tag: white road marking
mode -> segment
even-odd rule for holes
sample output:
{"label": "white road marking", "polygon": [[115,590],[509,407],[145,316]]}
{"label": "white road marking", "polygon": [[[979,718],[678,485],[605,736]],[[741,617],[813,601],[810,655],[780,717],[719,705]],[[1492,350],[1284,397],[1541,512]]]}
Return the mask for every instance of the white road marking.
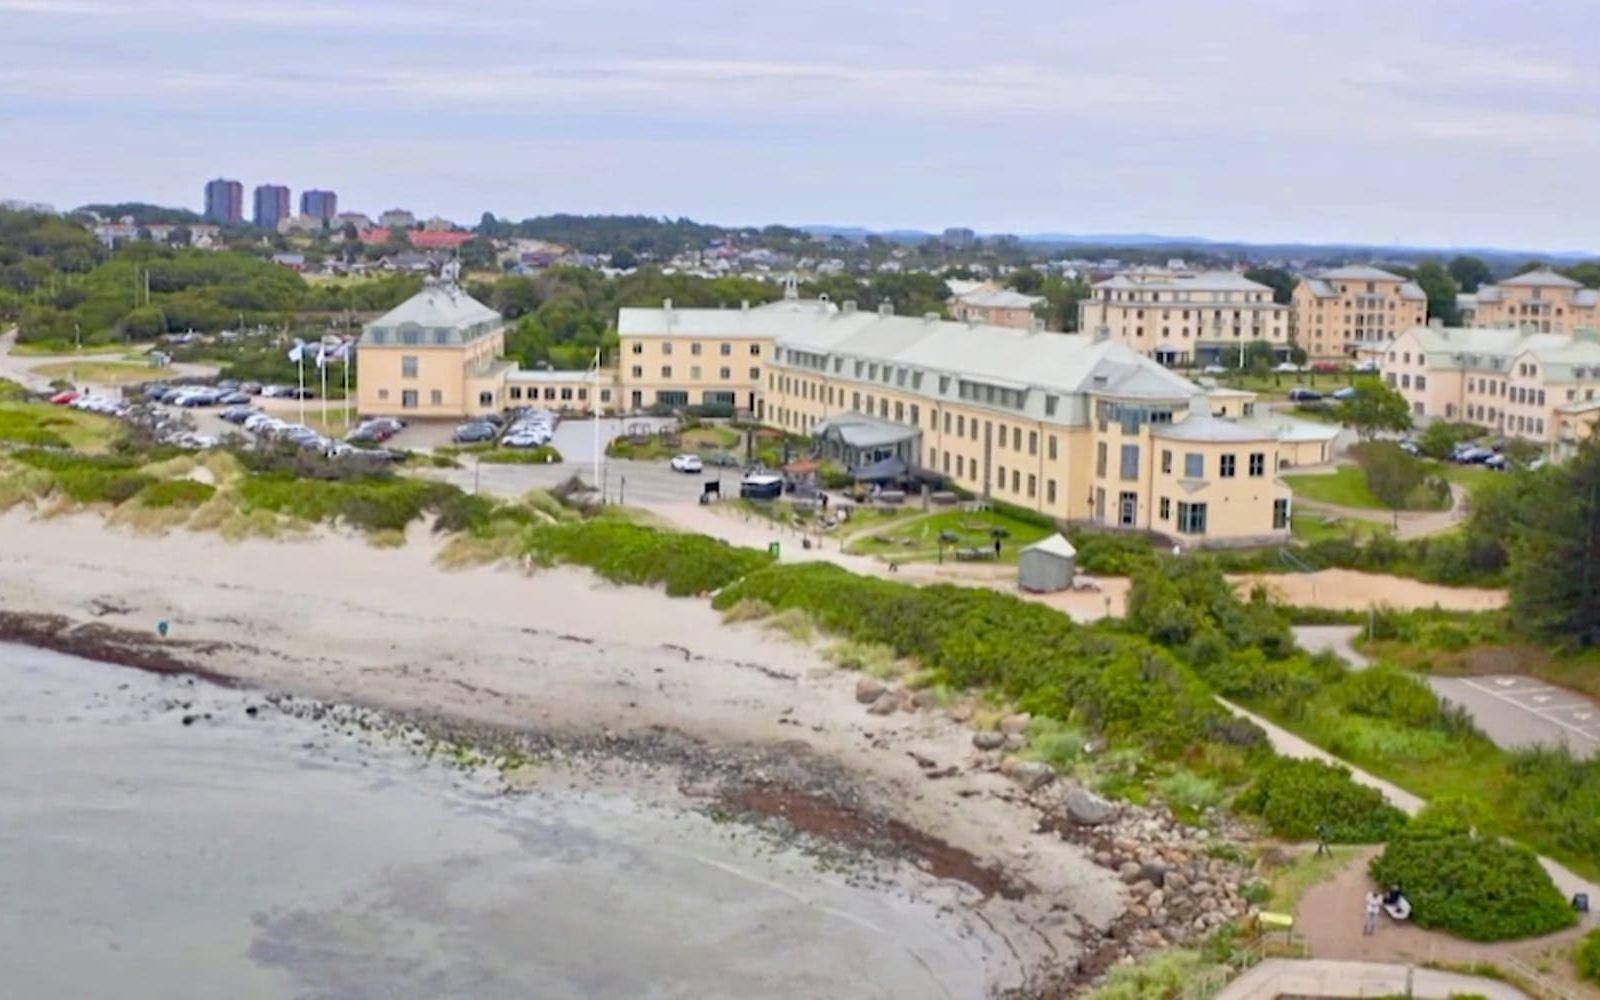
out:
{"label": "white road marking", "polygon": [[[1515,695],[1502,692],[1467,678],[1459,678],[1466,686],[1507,703],[1528,713],[1571,732],[1583,739],[1600,744],[1600,734],[1590,732],[1584,727],[1572,724],[1551,715],[1551,711],[1569,709],[1576,706],[1563,706],[1559,709],[1534,708],[1519,701]],[[1493,678],[1492,683],[1503,688],[1516,684],[1519,678]],[[1548,696],[1534,697],[1534,701],[1548,701]],[[1515,694],[1527,694],[1526,690]],[[1536,690],[1554,690],[1547,688],[1542,688]],[[1586,717],[1591,713],[1584,713]]]}

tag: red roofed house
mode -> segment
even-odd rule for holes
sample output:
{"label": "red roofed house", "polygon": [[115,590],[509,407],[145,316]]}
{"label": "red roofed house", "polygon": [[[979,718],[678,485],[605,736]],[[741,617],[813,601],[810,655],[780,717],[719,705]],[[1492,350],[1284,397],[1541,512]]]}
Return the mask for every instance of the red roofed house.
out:
{"label": "red roofed house", "polygon": [[472,232],[456,231],[440,231],[414,230],[409,233],[411,245],[420,249],[454,249],[473,238]]}

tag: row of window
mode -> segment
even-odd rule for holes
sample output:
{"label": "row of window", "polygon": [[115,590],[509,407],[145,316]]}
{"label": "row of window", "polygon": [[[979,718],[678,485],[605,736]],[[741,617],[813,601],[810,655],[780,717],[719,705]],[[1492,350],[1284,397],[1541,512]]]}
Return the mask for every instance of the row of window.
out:
{"label": "row of window", "polygon": [[[733,355],[733,345],[725,342],[718,345],[718,352],[720,356],[727,357]],[[661,354],[669,356],[673,354],[673,342],[668,340],[659,341]],[[631,344],[631,353],[635,355],[642,355],[644,351],[644,340],[633,340]],[[693,356],[701,356],[703,349],[702,342],[691,342],[689,346],[689,353]],[[749,356],[761,356],[761,345],[757,343],[749,343],[748,348]]]}
{"label": "row of window", "polygon": [[[689,381],[699,381],[702,377],[702,370],[700,366],[690,366],[689,371]],[[732,368],[724,366],[718,369],[718,378],[725,381],[732,379]],[[660,377],[664,379],[671,379],[673,375],[673,366],[663,364],[660,368]],[[644,366],[635,365],[630,368],[631,377],[637,379],[644,378]],[[748,380],[759,381],[760,371],[759,367],[750,367],[748,371]]]}
{"label": "row of window", "polygon": [[[588,401],[588,389],[584,386],[544,386],[542,390],[542,399],[546,401]],[[509,398],[514,401],[528,400],[534,401],[541,399],[541,388],[536,386],[527,387],[525,395],[523,386],[511,385],[508,390]],[[603,387],[600,391],[601,402],[609,402],[611,398],[611,390]]]}

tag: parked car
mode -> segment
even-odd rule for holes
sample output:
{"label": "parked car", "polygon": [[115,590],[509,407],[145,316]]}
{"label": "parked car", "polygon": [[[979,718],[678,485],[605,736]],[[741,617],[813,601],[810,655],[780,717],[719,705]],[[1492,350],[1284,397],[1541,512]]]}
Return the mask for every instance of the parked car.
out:
{"label": "parked car", "polygon": [[222,405],[246,405],[250,403],[251,399],[250,395],[236,389],[224,393],[218,397],[217,402]]}
{"label": "parked car", "polygon": [[1379,371],[1379,366],[1377,362],[1372,360],[1364,360],[1357,363],[1353,366],[1353,371],[1360,373],[1369,373]]}
{"label": "parked car", "polygon": [[1203,374],[1212,375],[1219,375],[1224,374],[1228,371],[1224,366],[1215,364],[1210,364],[1203,367],[1201,370]]}
{"label": "parked car", "polygon": [[1310,368],[1313,372],[1322,373],[1332,373],[1339,371],[1339,366],[1336,362],[1326,361],[1320,361],[1312,364]]}
{"label": "parked car", "polygon": [[1503,454],[1492,454],[1488,458],[1484,459],[1482,464],[1487,468],[1502,471],[1507,470],[1510,466],[1510,460]]}
{"label": "parked car", "polygon": [[1403,451],[1413,456],[1420,456],[1420,448],[1416,441],[1410,439],[1406,439],[1399,442],[1399,448]]}
{"label": "parked car", "polygon": [[226,408],[219,413],[220,418],[229,422],[242,425],[251,417],[259,414],[259,411],[247,405],[234,405]]}
{"label": "parked car", "polygon": [[1331,393],[1331,398],[1335,400],[1343,400],[1352,398],[1357,395],[1357,389],[1353,386],[1345,386]]}
{"label": "parked car", "polygon": [[1285,361],[1273,367],[1273,372],[1288,373],[1299,372],[1303,370],[1301,366],[1297,365],[1292,362]]}
{"label": "parked car", "polygon": [[515,448],[534,448],[542,446],[548,442],[548,436],[529,431],[518,431],[514,430],[501,439],[501,446]]}
{"label": "parked car", "polygon": [[1293,402],[1313,402],[1323,400],[1323,394],[1315,390],[1303,387],[1295,387],[1290,390],[1288,394],[1288,399]]}
{"label": "parked car", "polygon": [[487,422],[471,422],[457,427],[452,436],[452,440],[457,443],[475,443],[492,441],[498,436],[498,430],[494,425]]}
{"label": "parked car", "polygon": [[748,499],[776,499],[782,496],[783,480],[780,475],[765,473],[752,473],[742,478],[740,486],[740,497]]}
{"label": "parked car", "polygon": [[65,390],[57,393],[48,398],[50,403],[58,405],[66,405],[71,403],[80,397],[80,393],[74,390]]}
{"label": "parked car", "polygon": [[671,468],[681,473],[698,473],[702,471],[703,465],[701,458],[694,454],[680,454],[673,457],[670,461]]}
{"label": "parked car", "polygon": [[1462,464],[1484,464],[1491,458],[1495,457],[1495,453],[1491,449],[1479,447],[1469,447],[1456,453],[1454,460]]}
{"label": "parked car", "polygon": [[245,393],[252,396],[260,394],[263,388],[261,383],[252,381],[246,381],[239,384],[238,391]]}

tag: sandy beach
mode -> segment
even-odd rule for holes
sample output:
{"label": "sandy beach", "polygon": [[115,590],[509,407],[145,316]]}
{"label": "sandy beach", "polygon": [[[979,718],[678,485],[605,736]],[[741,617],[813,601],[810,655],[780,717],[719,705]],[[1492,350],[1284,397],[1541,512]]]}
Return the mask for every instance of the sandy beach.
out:
{"label": "sandy beach", "polygon": [[[943,875],[949,901],[971,915],[974,931],[999,940],[992,977],[995,987],[1015,986],[1027,971],[1048,967],[1072,969],[1114,931],[1129,902],[1124,882],[1085,848],[1039,829],[1041,817],[1017,784],[988,767],[975,767],[970,730],[937,710],[870,716],[855,699],[855,676],[829,667],[817,652],[752,625],[728,626],[703,601],[673,599],[649,589],[614,587],[581,570],[437,569],[437,541],[418,528],[403,548],[375,548],[360,539],[321,531],[304,540],[228,542],[212,535],[179,531],[155,538],[107,528],[91,513],[42,519],[14,510],[0,517],[0,610],[12,624],[46,614],[66,617],[41,644],[66,645],[100,627],[149,636],[157,659],[163,652],[254,688],[364,705],[451,725],[482,725],[581,741],[610,741],[651,769],[673,764],[672,742],[744,751],[746,803],[787,815],[795,800],[767,801],[823,783],[861,816],[901,832],[916,865]],[[796,822],[826,828],[841,818],[798,808]],[[170,622],[169,639],[153,643],[157,621]]]}

